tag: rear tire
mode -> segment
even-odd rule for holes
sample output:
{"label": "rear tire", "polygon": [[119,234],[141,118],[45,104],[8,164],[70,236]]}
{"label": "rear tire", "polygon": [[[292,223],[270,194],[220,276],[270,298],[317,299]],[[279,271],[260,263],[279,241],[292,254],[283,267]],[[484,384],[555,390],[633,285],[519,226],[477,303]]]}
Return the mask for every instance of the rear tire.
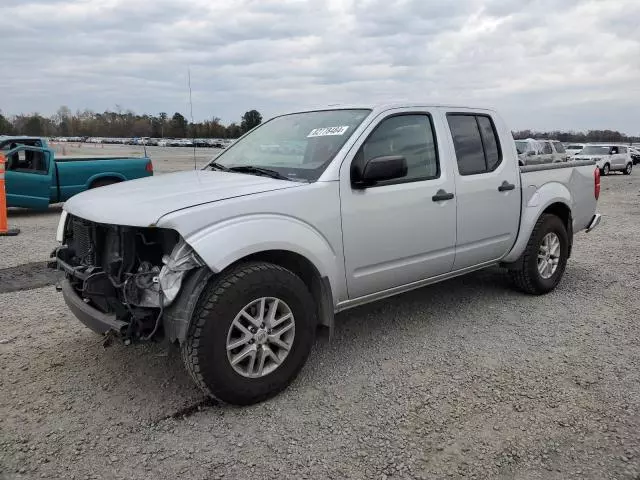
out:
{"label": "rear tire", "polygon": [[[528,243],[522,256],[518,263],[518,267],[509,270],[510,276],[516,287],[527,294],[539,295],[547,293],[555,289],[563,276],[568,258],[569,240],[565,225],[559,217],[551,214],[543,214],[538,220],[533,230]],[[559,241],[557,255],[545,255],[545,244],[555,239]],[[549,269],[545,271],[545,262],[549,263]],[[555,262],[555,267],[550,265]]]}
{"label": "rear tire", "polygon": [[633,169],[632,163],[628,163],[626,166],[625,170],[623,171],[624,175],[630,175],[632,172],[632,167]]}
{"label": "rear tire", "polygon": [[[314,301],[307,287],[301,279],[292,272],[277,265],[265,262],[253,262],[239,265],[211,280],[198,301],[186,338],[181,347],[182,357],[186,368],[195,382],[207,395],[230,404],[247,405],[264,401],[285,389],[296,377],[306,361],[314,341],[317,324]],[[287,325],[289,333],[279,334]],[[264,315],[270,313],[274,303],[273,316]],[[271,343],[273,335],[281,335]],[[259,324],[264,316],[264,324]],[[253,320],[258,320],[254,327]],[[243,359],[233,364],[239,358]]]}

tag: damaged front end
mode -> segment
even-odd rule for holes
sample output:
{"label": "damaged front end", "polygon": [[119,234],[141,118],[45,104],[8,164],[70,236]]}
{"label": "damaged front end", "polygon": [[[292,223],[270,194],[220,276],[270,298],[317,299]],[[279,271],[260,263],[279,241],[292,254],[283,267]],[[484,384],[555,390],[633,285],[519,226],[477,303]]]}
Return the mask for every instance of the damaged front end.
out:
{"label": "damaged front end", "polygon": [[176,231],[167,229],[134,227],[100,224],[69,215],[63,228],[62,243],[52,254],[56,259],[52,266],[66,273],[61,287],[66,303],[77,317],[87,326],[98,333],[115,333],[123,337],[126,342],[149,340],[163,333],[162,324],[164,311],[174,303],[189,272],[205,268],[205,264]]}

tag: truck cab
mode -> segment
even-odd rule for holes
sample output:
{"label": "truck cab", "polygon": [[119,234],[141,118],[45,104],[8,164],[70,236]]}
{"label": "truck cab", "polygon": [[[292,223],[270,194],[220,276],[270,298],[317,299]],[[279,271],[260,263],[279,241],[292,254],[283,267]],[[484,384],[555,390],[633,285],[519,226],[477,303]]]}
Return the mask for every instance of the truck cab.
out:
{"label": "truck cab", "polygon": [[47,208],[51,198],[51,185],[54,172],[53,151],[49,149],[46,140],[38,137],[0,137],[0,151],[6,158],[6,188],[7,202],[8,206],[42,209]]}

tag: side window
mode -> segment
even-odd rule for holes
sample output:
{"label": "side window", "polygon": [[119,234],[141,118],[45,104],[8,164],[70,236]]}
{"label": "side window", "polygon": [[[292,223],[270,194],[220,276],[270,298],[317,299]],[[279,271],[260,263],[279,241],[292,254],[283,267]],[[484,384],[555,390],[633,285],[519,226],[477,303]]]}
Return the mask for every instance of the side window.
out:
{"label": "side window", "polygon": [[470,175],[490,172],[496,169],[501,162],[502,156],[498,139],[492,120],[488,116],[467,114],[448,114],[447,118],[452,135],[457,159],[459,174],[464,175]]}
{"label": "side window", "polygon": [[496,132],[490,118],[485,116],[476,116],[479,125],[482,138],[487,165],[487,171],[491,171],[495,170],[502,160]]}
{"label": "side window", "polygon": [[554,146],[557,153],[566,153],[566,151],[562,143],[558,142],[554,142]]}
{"label": "side window", "polygon": [[543,147],[542,154],[552,154],[553,152],[550,142],[543,142]]}
{"label": "side window", "polygon": [[[14,153],[7,158],[7,170],[25,173],[33,173],[44,174],[48,173],[48,164],[43,153],[39,151],[25,150],[21,150]],[[15,148],[17,145],[13,145],[11,149]]]}
{"label": "side window", "polygon": [[439,177],[440,172],[434,130],[431,117],[425,114],[408,114],[390,117],[383,120],[370,135],[361,147],[352,164],[352,169],[362,166],[368,161],[376,157],[400,155],[406,158],[408,170],[406,176],[401,179],[378,183],[382,185],[410,181],[433,179]]}

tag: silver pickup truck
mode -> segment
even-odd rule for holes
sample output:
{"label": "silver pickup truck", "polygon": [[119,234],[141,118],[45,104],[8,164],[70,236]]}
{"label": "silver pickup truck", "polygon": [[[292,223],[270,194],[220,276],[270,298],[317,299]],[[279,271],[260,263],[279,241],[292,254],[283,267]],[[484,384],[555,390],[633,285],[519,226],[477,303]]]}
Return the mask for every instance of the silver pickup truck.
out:
{"label": "silver pickup truck", "polygon": [[121,337],[127,343],[163,338],[180,345],[187,371],[206,394],[233,404],[251,404],[265,399],[284,389],[296,376],[306,361],[319,326],[331,329],[337,312],[493,265],[504,266],[518,288],[531,294],[544,294],[558,286],[570,256],[574,233],[595,228],[601,219],[595,211],[600,187],[599,172],[592,161],[519,167],[516,146],[509,129],[493,110],[417,104],[339,107],[280,115],[252,130],[200,170],[175,173],[113,185],[77,195],[65,204],[59,225],[52,266],[66,272],[60,286],[68,307],[85,325],[99,333]]}

